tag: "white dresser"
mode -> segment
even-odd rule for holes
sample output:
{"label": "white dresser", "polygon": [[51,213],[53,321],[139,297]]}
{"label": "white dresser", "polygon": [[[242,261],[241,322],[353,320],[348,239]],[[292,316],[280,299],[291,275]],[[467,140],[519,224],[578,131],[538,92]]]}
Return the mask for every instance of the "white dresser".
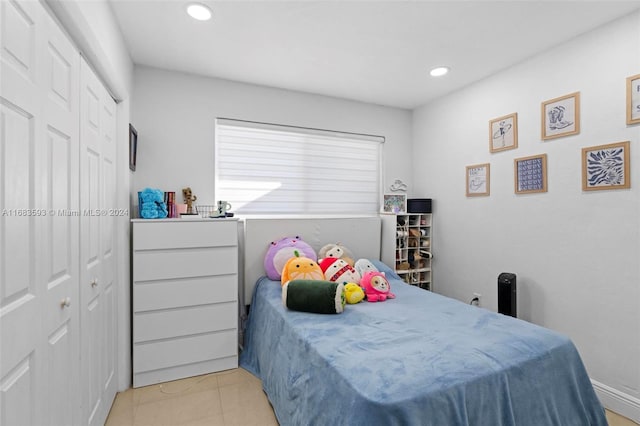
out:
{"label": "white dresser", "polygon": [[133,308],[133,386],[138,387],[238,367],[238,221],[229,218],[193,220],[171,219],[133,219],[133,242],[132,246],[133,266],[132,298]]}

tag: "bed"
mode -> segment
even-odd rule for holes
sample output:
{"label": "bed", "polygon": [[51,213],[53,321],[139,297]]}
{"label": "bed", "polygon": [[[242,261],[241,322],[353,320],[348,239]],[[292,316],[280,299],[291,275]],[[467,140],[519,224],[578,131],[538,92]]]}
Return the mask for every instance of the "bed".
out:
{"label": "bed", "polygon": [[[520,426],[563,425],[607,425],[604,411],[596,396],[576,348],[567,337],[530,323],[475,307],[405,284],[388,266],[372,258],[376,267],[386,273],[396,298],[382,302],[347,305],[343,314],[323,315],[288,310],[282,304],[280,283],[261,276],[251,287],[251,304],[240,361],[241,366],[259,377],[281,425],[515,425]],[[245,240],[252,241],[250,231]]]}

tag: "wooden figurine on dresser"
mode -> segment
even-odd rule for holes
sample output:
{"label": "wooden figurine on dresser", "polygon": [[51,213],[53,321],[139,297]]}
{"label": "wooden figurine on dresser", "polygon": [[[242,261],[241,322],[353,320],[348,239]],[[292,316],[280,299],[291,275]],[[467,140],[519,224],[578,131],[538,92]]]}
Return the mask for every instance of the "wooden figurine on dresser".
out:
{"label": "wooden figurine on dresser", "polygon": [[192,191],[190,187],[187,187],[182,189],[183,194],[184,202],[187,206],[186,213],[187,215],[191,215],[198,214],[193,211],[193,202],[197,201],[197,196],[193,195]]}

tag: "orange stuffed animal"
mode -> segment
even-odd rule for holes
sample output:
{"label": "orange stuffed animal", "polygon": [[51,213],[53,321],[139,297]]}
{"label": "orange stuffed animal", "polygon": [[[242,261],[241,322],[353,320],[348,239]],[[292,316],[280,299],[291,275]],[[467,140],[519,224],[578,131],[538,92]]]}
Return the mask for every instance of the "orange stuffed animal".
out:
{"label": "orange stuffed animal", "polygon": [[282,271],[281,280],[281,285],[284,286],[288,281],[295,280],[325,280],[324,275],[319,265],[313,260],[309,258],[300,256],[298,250],[294,251],[295,256],[289,259],[285,264]]}

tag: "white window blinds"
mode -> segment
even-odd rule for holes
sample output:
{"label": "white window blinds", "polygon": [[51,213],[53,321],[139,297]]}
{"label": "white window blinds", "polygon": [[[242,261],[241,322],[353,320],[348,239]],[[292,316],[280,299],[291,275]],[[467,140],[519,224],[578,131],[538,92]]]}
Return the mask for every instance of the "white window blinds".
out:
{"label": "white window blinds", "polygon": [[215,183],[216,199],[230,202],[235,212],[242,214],[369,214],[379,211],[381,147],[384,138],[380,137],[224,119],[216,119]]}

